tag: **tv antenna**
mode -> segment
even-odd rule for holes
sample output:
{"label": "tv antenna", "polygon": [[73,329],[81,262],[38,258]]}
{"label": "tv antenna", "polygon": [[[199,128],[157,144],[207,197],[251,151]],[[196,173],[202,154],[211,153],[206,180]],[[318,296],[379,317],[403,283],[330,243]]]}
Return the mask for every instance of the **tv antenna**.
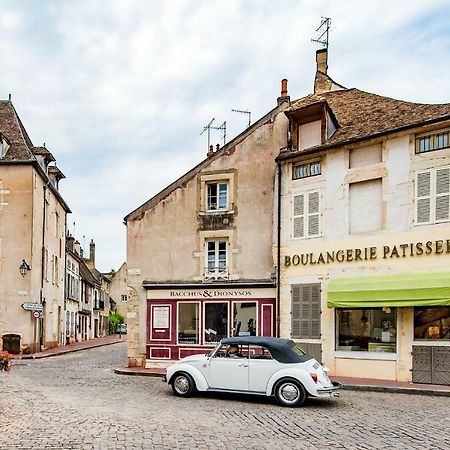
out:
{"label": "tv antenna", "polygon": [[226,121],[222,123],[219,127],[216,127],[212,125],[215,119],[216,118],[212,118],[212,119],[206,126],[205,125],[203,131],[199,134],[201,135],[206,131],[207,131],[208,139],[208,150],[210,147],[210,137],[211,129],[215,130],[219,130],[222,131],[222,138],[224,142],[224,146],[226,142]]}
{"label": "tv antenna", "polygon": [[215,118],[211,118],[213,119],[205,126],[204,127],[203,131],[199,134],[202,135],[207,129],[208,143],[208,150],[210,147],[210,132],[212,125],[213,121],[214,123]]}
{"label": "tv antenna", "polygon": [[329,32],[331,25],[331,18],[322,16],[321,19],[322,19],[320,24],[318,28],[315,30],[318,35],[315,39],[311,39],[312,42],[315,42],[320,44],[324,46],[324,48],[328,49],[329,43]]}
{"label": "tv antenna", "polygon": [[235,112],[248,115],[248,127],[250,127],[251,123],[251,112],[249,110],[245,110],[233,109],[230,111]]}

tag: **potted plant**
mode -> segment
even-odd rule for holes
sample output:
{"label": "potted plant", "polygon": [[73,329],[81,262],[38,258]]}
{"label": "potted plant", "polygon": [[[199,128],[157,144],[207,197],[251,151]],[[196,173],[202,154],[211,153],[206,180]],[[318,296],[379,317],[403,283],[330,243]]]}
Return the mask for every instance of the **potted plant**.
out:
{"label": "potted plant", "polygon": [[12,357],[7,351],[0,351],[0,372],[5,371],[5,372],[10,370]]}

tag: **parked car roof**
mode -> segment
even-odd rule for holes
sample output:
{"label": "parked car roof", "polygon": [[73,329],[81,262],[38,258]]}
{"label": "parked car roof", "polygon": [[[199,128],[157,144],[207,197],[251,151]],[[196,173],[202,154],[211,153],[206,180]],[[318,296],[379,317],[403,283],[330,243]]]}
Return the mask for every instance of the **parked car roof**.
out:
{"label": "parked car roof", "polygon": [[231,344],[244,345],[258,345],[266,347],[270,352],[274,359],[282,363],[300,363],[312,359],[312,357],[306,354],[299,354],[291,348],[296,344],[293,340],[272,337],[254,336],[241,336],[239,337],[231,337],[222,339],[221,343],[229,345]]}

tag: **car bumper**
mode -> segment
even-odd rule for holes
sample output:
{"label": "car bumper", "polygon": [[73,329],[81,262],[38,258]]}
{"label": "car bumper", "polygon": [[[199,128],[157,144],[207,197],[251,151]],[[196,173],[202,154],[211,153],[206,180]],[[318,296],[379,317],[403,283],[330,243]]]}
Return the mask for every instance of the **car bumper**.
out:
{"label": "car bumper", "polygon": [[332,382],[332,387],[328,387],[319,389],[317,389],[317,396],[339,396],[339,389],[341,388],[341,384],[339,382],[333,381]]}

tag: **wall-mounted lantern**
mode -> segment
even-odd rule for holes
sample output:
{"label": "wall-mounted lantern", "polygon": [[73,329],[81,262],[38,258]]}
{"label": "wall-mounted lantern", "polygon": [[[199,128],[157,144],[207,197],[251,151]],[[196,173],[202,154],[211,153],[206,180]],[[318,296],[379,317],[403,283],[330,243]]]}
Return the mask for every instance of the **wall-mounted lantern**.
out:
{"label": "wall-mounted lantern", "polygon": [[20,273],[24,278],[28,272],[29,271],[31,270],[31,266],[23,259],[21,264],[19,268]]}

